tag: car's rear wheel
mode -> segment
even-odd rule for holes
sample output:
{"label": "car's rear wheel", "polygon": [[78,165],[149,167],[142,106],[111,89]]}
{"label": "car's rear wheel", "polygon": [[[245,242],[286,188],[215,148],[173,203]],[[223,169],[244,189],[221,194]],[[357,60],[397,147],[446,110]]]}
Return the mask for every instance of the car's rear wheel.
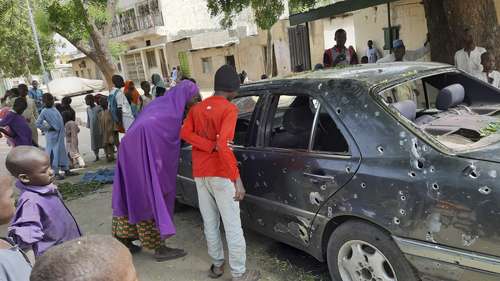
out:
{"label": "car's rear wheel", "polygon": [[338,227],[332,234],[328,243],[327,256],[329,270],[333,280],[338,281],[418,281],[419,279],[411,266],[390,236],[371,224],[360,221],[349,221]]}

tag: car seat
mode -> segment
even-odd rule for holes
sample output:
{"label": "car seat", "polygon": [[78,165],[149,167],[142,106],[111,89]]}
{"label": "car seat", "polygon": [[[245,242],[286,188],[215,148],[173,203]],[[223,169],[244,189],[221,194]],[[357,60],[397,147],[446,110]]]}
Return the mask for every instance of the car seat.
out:
{"label": "car seat", "polygon": [[417,107],[415,102],[411,100],[405,100],[403,101],[402,101],[391,104],[391,106],[395,109],[402,115],[406,118],[411,121],[415,121],[416,117]]}
{"label": "car seat", "polygon": [[[471,113],[471,111],[468,107],[463,105],[465,97],[465,90],[462,85],[457,83],[448,86],[442,89],[439,93],[436,100],[436,108],[441,111],[445,112],[460,106],[463,106],[467,112]],[[430,115],[423,115],[416,119],[416,125],[422,125],[427,124],[431,122],[436,119],[436,116]],[[462,113],[458,110],[455,112],[460,115]]]}
{"label": "car seat", "polygon": [[286,111],[283,117],[283,131],[275,134],[272,138],[272,146],[283,148],[290,148],[307,149],[309,142],[314,116],[311,110],[309,102],[309,97],[305,96],[298,96]]}

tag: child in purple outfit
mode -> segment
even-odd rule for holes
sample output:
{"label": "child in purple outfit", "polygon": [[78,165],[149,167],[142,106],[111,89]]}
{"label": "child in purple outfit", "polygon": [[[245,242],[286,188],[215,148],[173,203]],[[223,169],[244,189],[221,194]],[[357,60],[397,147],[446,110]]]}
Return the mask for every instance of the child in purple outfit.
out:
{"label": "child in purple outfit", "polygon": [[49,156],[42,151],[34,147],[24,146],[18,146],[11,150],[6,159],[6,166],[8,170],[17,180],[16,185],[20,192],[17,208],[13,219],[9,228],[9,235],[21,249],[28,253],[31,258],[40,256],[47,250],[54,246],[73,239],[80,237],[81,233],[76,221],[69,210],[65,205],[56,187],[53,183],[54,179],[54,173],[51,168]]}

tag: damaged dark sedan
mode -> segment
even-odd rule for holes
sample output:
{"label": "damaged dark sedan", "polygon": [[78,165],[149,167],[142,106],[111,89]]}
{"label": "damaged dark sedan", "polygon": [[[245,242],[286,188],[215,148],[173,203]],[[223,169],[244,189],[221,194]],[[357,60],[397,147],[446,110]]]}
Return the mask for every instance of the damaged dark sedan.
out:
{"label": "damaged dark sedan", "polygon": [[[500,172],[500,91],[448,65],[428,63],[397,63],[384,65],[361,66],[338,70],[325,70],[244,86],[234,102],[240,109],[233,149],[238,159],[242,177],[248,195],[241,205],[244,226],[302,250],[319,260],[327,262],[333,281],[399,281],[436,280],[479,281],[500,280],[500,185],[497,177]],[[191,169],[191,146],[183,146],[181,154],[178,178],[178,200],[197,207],[197,195]]]}

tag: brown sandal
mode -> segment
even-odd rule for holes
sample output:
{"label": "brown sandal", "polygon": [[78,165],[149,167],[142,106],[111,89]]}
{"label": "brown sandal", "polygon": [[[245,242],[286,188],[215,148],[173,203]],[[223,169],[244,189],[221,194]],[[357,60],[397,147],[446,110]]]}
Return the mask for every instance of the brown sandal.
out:
{"label": "brown sandal", "polygon": [[219,267],[218,267],[212,264],[209,271],[209,277],[213,279],[216,279],[222,277],[224,273],[224,263]]}

